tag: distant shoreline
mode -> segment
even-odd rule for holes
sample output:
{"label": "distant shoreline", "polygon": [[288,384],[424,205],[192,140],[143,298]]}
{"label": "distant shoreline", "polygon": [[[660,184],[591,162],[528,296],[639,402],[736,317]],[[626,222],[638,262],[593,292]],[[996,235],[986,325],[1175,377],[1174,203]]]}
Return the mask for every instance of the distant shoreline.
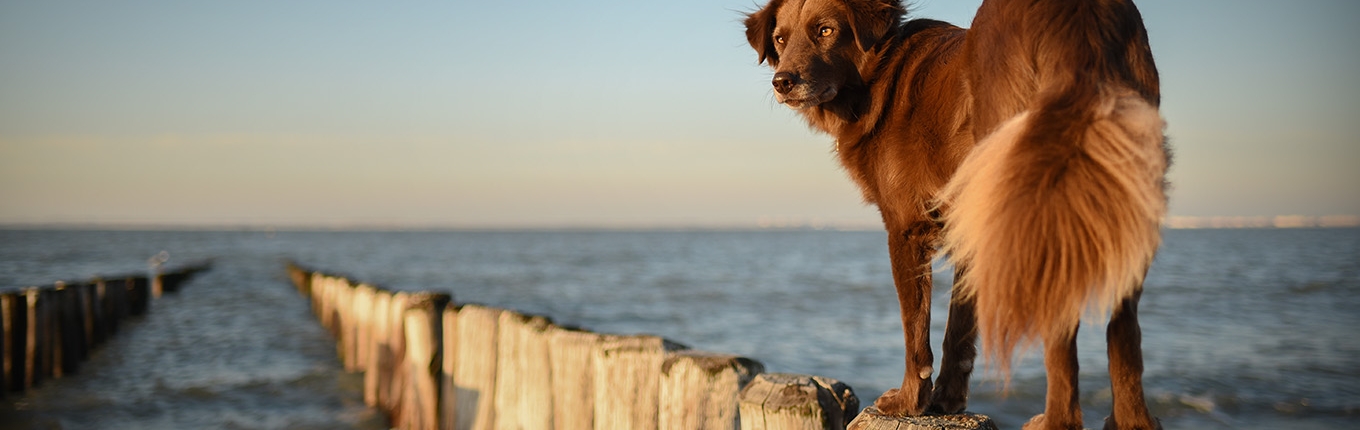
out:
{"label": "distant shoreline", "polygon": [[1213,229],[1236,228],[1349,228],[1360,227],[1360,216],[1350,215],[1309,216],[1305,215],[1282,215],[1273,217],[1259,216],[1252,217],[1240,216],[1224,216],[1202,217],[1177,216],[1169,217],[1162,223],[1165,227],[1173,229]]}

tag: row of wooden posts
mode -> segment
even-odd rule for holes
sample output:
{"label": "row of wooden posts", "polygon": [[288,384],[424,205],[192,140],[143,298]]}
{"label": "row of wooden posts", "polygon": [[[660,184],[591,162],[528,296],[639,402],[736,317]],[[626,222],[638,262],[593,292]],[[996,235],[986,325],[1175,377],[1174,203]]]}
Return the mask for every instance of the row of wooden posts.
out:
{"label": "row of wooden posts", "polygon": [[617,429],[621,430],[718,429],[773,430],[796,429],[844,429],[860,411],[859,401],[850,387],[833,379],[817,376],[765,373],[763,364],[749,358],[691,350],[656,336],[600,334],[553,324],[548,318],[480,305],[454,303],[447,293],[393,291],[289,265],[290,277],[302,295],[309,298],[317,318],[336,338],[338,354],[346,370],[364,373],[364,401],[388,413],[394,428],[478,430],[509,429]]}
{"label": "row of wooden posts", "polygon": [[96,347],[108,340],[119,331],[120,325],[126,318],[144,315],[148,311],[151,301],[165,291],[176,291],[182,283],[194,275],[210,267],[208,262],[169,272],[151,275],[111,276],[75,283],[58,282],[47,286],[0,290],[0,337],[0,360],[3,364],[0,374],[0,396],[10,393],[23,393],[47,379],[56,379],[75,373]]}

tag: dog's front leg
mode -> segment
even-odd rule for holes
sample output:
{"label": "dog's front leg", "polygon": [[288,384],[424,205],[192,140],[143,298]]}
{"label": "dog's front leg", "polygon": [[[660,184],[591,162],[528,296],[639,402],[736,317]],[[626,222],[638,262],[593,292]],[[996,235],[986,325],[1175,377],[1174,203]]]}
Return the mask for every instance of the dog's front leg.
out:
{"label": "dog's front leg", "polygon": [[940,373],[935,385],[929,412],[935,414],[950,414],[961,413],[966,409],[970,378],[977,352],[976,340],[977,336],[976,327],[975,298],[961,293],[959,283],[965,269],[960,265],[956,266],[947,325],[942,348],[942,356]]}
{"label": "dog's front leg", "polygon": [[937,225],[930,221],[921,221],[899,225],[888,223],[890,256],[894,281],[899,301],[906,353],[905,374],[900,388],[887,391],[875,401],[875,407],[886,414],[915,416],[923,414],[930,402],[932,387],[931,381],[933,358],[929,340],[931,295],[932,283],[930,262],[932,239]]}

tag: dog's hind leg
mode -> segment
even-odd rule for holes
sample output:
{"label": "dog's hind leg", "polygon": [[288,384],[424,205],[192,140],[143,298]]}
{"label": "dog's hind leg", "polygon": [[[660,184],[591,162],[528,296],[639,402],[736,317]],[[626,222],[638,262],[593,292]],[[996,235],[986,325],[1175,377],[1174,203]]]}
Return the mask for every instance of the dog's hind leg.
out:
{"label": "dog's hind leg", "polygon": [[1141,294],[1141,287],[1129,297],[1123,299],[1115,309],[1107,328],[1107,347],[1114,405],[1110,416],[1106,419],[1104,429],[1109,430],[1138,429],[1142,430],[1161,429],[1160,423],[1152,417],[1146,406],[1142,383],[1143,363],[1141,349],[1141,333],[1137,316],[1137,307]]}
{"label": "dog's hind leg", "polygon": [[891,222],[885,223],[889,231],[889,249],[895,286],[898,294],[906,355],[905,372],[901,387],[887,391],[875,401],[875,407],[889,415],[919,416],[924,413],[929,404],[932,391],[933,355],[929,342],[931,294],[932,287],[930,257],[933,250],[932,236],[936,228],[934,222],[921,221],[912,223],[899,224]]}
{"label": "dog's hind leg", "polygon": [[[936,381],[929,411],[933,413],[953,414],[962,412],[966,409],[970,378],[977,352],[976,340],[975,299],[971,296],[960,293],[956,287],[951,291],[951,300],[946,330],[942,347],[942,357],[940,375]],[[961,266],[956,268],[954,280],[956,285],[964,270]]]}
{"label": "dog's hind leg", "polygon": [[1050,430],[1083,429],[1083,422],[1079,402],[1077,350],[1076,345],[1076,327],[1070,333],[1049,335],[1044,338],[1045,351],[1044,356],[1047,379],[1046,405],[1044,413],[1034,417],[1021,428],[1028,430]]}

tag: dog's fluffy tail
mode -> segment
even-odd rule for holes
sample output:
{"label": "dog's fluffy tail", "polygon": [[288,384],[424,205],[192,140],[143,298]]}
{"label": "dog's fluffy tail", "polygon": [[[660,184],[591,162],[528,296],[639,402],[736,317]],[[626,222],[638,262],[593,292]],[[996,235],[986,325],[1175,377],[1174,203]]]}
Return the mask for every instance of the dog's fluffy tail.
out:
{"label": "dog's fluffy tail", "polygon": [[1055,97],[1009,120],[977,145],[942,192],[941,203],[945,210],[944,250],[964,269],[960,292],[976,299],[976,313],[983,349],[1008,379],[1012,353],[1043,339],[1058,339],[1075,331],[1084,314],[1104,318],[1115,303],[1137,291],[1160,240],[1159,225],[1165,211],[1164,173],[1169,162],[1163,144],[1163,122],[1156,108],[1132,91],[1106,89],[1083,97]]}

